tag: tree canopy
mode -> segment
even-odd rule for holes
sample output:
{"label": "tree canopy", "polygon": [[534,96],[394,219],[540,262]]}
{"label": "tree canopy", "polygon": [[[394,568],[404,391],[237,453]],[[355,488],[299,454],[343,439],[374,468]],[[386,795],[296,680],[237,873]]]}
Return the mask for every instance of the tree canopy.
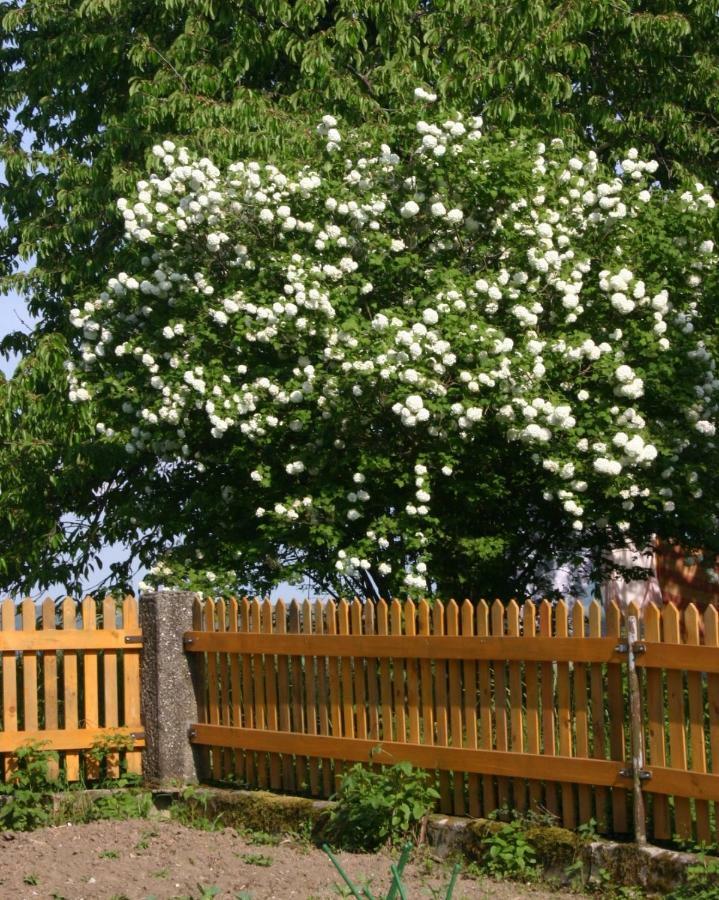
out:
{"label": "tree canopy", "polygon": [[[209,0],[5,0],[0,55],[0,113],[4,127],[0,156],[5,166],[5,184],[0,185],[2,289],[20,289],[39,323],[31,336],[11,335],[2,344],[30,355],[13,380],[3,387],[0,454],[3,579],[10,588],[65,579],[82,570],[105,540],[123,536],[107,510],[107,484],[122,485],[132,503],[134,471],[131,461],[96,441],[85,418],[64,405],[65,373],[60,363],[75,341],[68,311],[96,297],[99,273],[111,271],[123,243],[122,226],[114,207],[116,196],[128,196],[150,163],[153,143],[170,139],[221,165],[250,156],[281,163],[311,152],[314,122],[319,111],[341,116],[348,125],[381,124],[403,107],[407,87],[424,82],[448,105],[482,115],[492,127],[515,125],[592,146],[601,161],[619,158],[630,145],[659,164],[654,177],[669,188],[689,172],[709,184],[715,179],[717,156],[718,43],[715,10],[709,2],[515,2],[479,4],[466,0],[356,2],[213,2]],[[17,271],[17,258],[33,261],[29,273]]]}
{"label": "tree canopy", "polygon": [[156,560],[155,576],[206,588],[221,579],[226,590],[306,573],[328,589],[395,595],[402,592],[474,597],[547,589],[547,562],[576,564],[586,556],[600,576],[606,549],[647,543],[652,532],[696,541],[715,531],[717,373],[712,303],[717,284],[713,195],[698,181],[667,190],[654,182],[658,164],[630,148],[617,174],[592,152],[571,155],[560,138],[537,145],[520,135],[482,134],[482,118],[433,107],[436,96],[419,87],[407,112],[346,134],[334,115],[325,115],[304,165],[281,168],[269,162],[241,160],[222,169],[167,140],[154,148],[157,164],[132,197],[118,199],[128,241],[119,269],[96,298],[71,311],[71,321],[84,337],[69,373],[69,400],[92,411],[99,442],[124,451],[135,464],[133,501],[108,487],[109,517],[136,538],[147,531],[143,553]]}

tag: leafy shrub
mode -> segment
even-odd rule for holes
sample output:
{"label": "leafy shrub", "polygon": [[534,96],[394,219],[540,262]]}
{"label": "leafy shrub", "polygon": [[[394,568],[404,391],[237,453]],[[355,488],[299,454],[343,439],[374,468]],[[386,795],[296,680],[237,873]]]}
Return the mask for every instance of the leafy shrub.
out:
{"label": "leafy shrub", "polygon": [[431,785],[429,776],[405,761],[376,771],[362,764],[356,764],[346,771],[341,780],[340,787],[335,797],[336,805],[331,814],[329,828],[331,839],[346,849],[372,851],[388,842],[394,843],[416,833],[423,818],[432,808],[439,795]]}
{"label": "leafy shrub", "polygon": [[687,878],[685,884],[668,894],[666,900],[719,900],[719,863],[713,860],[709,861],[704,860],[701,864],[689,867],[687,871]]}
{"label": "leafy shrub", "polygon": [[50,779],[49,762],[58,760],[56,752],[45,749],[42,743],[32,742],[18,748],[15,754],[16,767],[8,776],[6,783],[0,784],[0,798],[6,798],[0,805],[0,828],[21,831],[25,831],[45,825],[50,822],[51,812],[50,794],[64,786],[59,779]]}
{"label": "leafy shrub", "polygon": [[481,841],[482,853],[482,870],[493,877],[526,878],[536,875],[537,861],[535,850],[528,840],[520,822],[515,821],[504,825],[499,831],[484,836]]}

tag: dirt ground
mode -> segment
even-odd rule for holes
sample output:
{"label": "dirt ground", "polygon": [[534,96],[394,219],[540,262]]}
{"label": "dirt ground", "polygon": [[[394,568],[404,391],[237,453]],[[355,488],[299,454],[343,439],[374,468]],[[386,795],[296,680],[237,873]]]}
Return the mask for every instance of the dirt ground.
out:
{"label": "dirt ground", "polygon": [[[327,856],[319,849],[288,840],[276,846],[255,846],[231,829],[207,833],[164,820],[135,820],[122,822],[110,821],[42,829],[28,833],[3,833],[0,837],[0,898],[51,898],[55,900],[153,900],[218,898],[222,900],[289,900],[321,900],[349,895]],[[550,892],[540,886],[525,886],[460,876],[454,894],[454,900],[530,898],[534,900],[577,900],[578,894]],[[357,884],[367,884],[376,897],[389,887],[389,855],[360,855],[341,853],[340,860]],[[444,896],[450,873],[444,865],[430,861],[410,865],[405,871],[409,900]]]}

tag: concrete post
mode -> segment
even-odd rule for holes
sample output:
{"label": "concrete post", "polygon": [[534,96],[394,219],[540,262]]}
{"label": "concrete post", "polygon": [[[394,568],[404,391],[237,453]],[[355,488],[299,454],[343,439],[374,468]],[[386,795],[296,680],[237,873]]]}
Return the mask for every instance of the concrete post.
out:
{"label": "concrete post", "polygon": [[194,675],[195,656],[183,651],[183,633],[192,629],[192,608],[195,594],[185,591],[143,592],[138,608],[143,637],[141,680],[141,701],[146,743],[143,759],[143,773],[146,783],[153,787],[166,788],[196,783],[205,776],[201,754],[190,743],[188,733],[191,724],[197,721],[197,704]]}

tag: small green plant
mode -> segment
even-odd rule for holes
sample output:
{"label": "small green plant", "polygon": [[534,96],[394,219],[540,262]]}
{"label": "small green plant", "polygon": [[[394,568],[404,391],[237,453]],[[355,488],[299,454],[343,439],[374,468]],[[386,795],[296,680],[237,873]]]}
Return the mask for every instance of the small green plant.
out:
{"label": "small green plant", "polygon": [[211,886],[204,886],[201,884],[197,884],[200,891],[200,896],[199,900],[211,900],[219,894],[221,893],[221,889],[218,887],[213,885]]}
{"label": "small green plant", "polygon": [[222,821],[222,813],[210,818],[209,811],[209,794],[205,791],[199,790],[191,786],[183,791],[180,800],[172,804],[170,811],[171,818],[183,826],[211,832],[220,831],[225,827]]}
{"label": "small green plant", "polygon": [[254,846],[277,846],[281,840],[281,836],[262,831],[255,831],[249,830],[239,832],[242,837],[250,844]]}
{"label": "small green plant", "polygon": [[32,742],[18,748],[15,754],[15,767],[4,784],[0,784],[0,829],[27,831],[50,823],[51,815],[51,793],[63,787],[65,782],[50,777],[49,766],[51,761],[57,762],[58,756],[54,751],[47,750],[41,742]]}
{"label": "small green plant", "polygon": [[39,875],[32,873],[23,877],[24,884],[34,886],[39,884]]}
{"label": "small green plant", "polygon": [[666,900],[719,900],[719,862],[713,859],[709,860],[703,859],[700,864],[688,867],[686,883],[666,896]]}
{"label": "small green plant", "polygon": [[535,877],[537,872],[537,860],[535,850],[528,840],[520,822],[514,821],[506,824],[498,831],[484,836],[481,841],[482,855],[481,866],[485,873],[494,877],[527,879]]}
{"label": "small green plant", "polygon": [[[92,780],[96,782],[95,786],[101,788],[108,788],[137,787],[141,782],[141,775],[128,772],[125,758],[118,754],[130,751],[134,748],[134,739],[128,735],[109,732],[97,738],[93,743],[87,755],[92,764],[92,771],[95,776]],[[119,775],[112,774],[114,765],[118,767]]]}
{"label": "small green plant", "polygon": [[122,821],[135,818],[147,818],[152,808],[152,795],[148,792],[118,792],[96,798],[86,813],[86,821],[113,820],[118,820]]}
{"label": "small green plant", "polygon": [[395,843],[409,836],[416,837],[421,822],[433,807],[440,794],[431,786],[429,776],[405,761],[378,771],[358,763],[346,771],[342,778],[339,790],[335,797],[336,805],[330,816],[329,832],[333,841],[346,849],[372,852],[388,842]]}
{"label": "small green plant", "polygon": [[597,829],[597,820],[591,817],[587,822],[578,826],[576,830],[581,837],[588,842],[597,840],[599,836]]}
{"label": "small green plant", "polygon": [[115,859],[119,858],[119,852],[114,850],[104,850],[99,855],[100,858],[109,859]]}
{"label": "small green plant", "polygon": [[158,832],[154,830],[150,829],[143,832],[140,838],[135,847],[136,850],[143,850],[148,849],[149,845],[151,839],[158,836]]}
{"label": "small green plant", "polygon": [[261,854],[243,854],[241,858],[246,864],[264,867],[270,867],[274,861],[271,857]]}

